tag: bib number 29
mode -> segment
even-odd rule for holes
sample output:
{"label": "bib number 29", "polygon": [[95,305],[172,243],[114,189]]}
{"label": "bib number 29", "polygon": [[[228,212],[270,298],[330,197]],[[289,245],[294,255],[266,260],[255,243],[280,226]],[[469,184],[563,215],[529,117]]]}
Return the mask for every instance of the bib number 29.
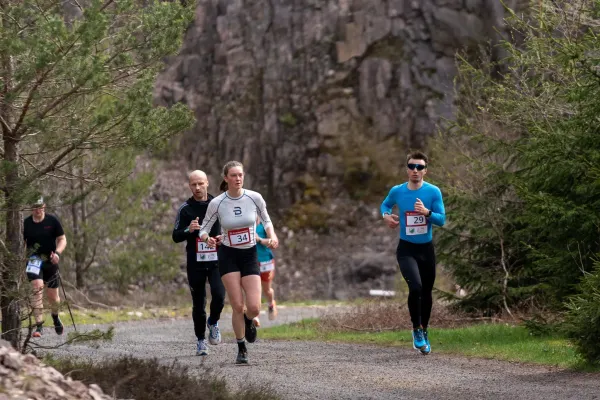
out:
{"label": "bib number 29", "polygon": [[406,235],[416,235],[427,234],[428,228],[426,217],[419,213],[412,211],[408,211],[410,212],[406,212]]}
{"label": "bib number 29", "polygon": [[426,223],[425,217],[422,215],[408,215],[407,218],[407,226],[412,226],[425,225]]}

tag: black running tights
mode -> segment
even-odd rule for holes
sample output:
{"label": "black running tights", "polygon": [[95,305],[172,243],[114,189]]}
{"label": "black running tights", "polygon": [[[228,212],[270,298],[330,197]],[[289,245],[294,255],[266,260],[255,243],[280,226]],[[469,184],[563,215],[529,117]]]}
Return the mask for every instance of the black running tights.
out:
{"label": "black running tights", "polygon": [[210,319],[213,324],[217,322],[224,307],[225,293],[225,289],[221,279],[218,266],[216,264],[208,268],[202,266],[192,265],[187,267],[188,280],[193,302],[192,316],[194,325],[195,336],[200,340],[205,338],[206,325],[207,321],[206,306],[207,299],[206,292],[206,280],[210,286],[211,295],[210,312]]}
{"label": "black running tights", "polygon": [[408,306],[412,323],[414,329],[422,327],[427,330],[432,308],[432,290],[434,285],[436,273],[435,251],[432,242],[421,244],[417,244],[400,240],[397,249],[397,260],[402,274],[409,287]]}

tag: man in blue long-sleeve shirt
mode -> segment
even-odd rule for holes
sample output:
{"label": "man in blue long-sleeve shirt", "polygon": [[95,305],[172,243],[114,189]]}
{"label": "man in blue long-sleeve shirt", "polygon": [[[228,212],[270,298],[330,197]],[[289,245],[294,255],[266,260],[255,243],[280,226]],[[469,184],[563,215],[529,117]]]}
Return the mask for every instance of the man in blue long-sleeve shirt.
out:
{"label": "man in blue long-sleeve shirt", "polygon": [[[408,182],[393,187],[390,191],[380,207],[381,213],[387,225],[393,229],[400,226],[400,238],[396,252],[400,270],[409,287],[408,305],[413,327],[413,347],[425,354],[429,354],[431,350],[427,330],[432,308],[432,291],[434,284],[436,272],[435,252],[432,240],[432,225],[442,226],[445,222],[445,212],[440,189],[434,185],[424,182],[423,178],[427,171],[428,157],[421,152],[413,152],[407,156],[407,166]],[[398,206],[398,215],[391,214],[394,206]]]}

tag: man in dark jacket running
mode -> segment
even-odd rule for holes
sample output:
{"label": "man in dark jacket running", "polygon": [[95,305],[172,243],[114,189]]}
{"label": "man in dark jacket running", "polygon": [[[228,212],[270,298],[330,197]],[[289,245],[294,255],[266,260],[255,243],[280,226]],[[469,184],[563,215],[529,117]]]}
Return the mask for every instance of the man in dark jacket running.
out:
{"label": "man in dark jacket running", "polygon": [[[217,252],[216,248],[209,248],[205,242],[200,241],[198,236],[200,225],[205,216],[208,205],[214,196],[207,193],[209,184],[207,176],[203,171],[196,170],[189,173],[189,186],[193,196],[181,205],[178,211],[172,237],[173,241],[177,243],[186,241],[187,265],[188,280],[193,302],[192,314],[194,325],[195,334],[198,340],[196,354],[203,356],[208,355],[208,348],[205,333],[208,326],[210,344],[215,345],[221,343],[221,336],[218,325],[218,321],[224,305],[225,289],[219,273]],[[210,313],[208,319],[205,311],[206,303],[206,283],[208,279],[211,291]],[[221,231],[218,221],[212,228],[210,232],[211,237],[219,238]]]}

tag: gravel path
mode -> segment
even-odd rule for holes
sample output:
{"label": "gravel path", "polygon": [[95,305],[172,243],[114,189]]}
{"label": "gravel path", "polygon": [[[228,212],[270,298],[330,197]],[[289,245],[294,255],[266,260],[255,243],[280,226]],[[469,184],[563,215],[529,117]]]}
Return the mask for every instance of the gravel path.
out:
{"label": "gravel path", "polygon": [[[250,361],[249,366],[235,366],[234,361],[238,348],[232,339],[226,339],[222,345],[210,347],[211,353],[208,357],[195,357],[195,340],[191,320],[142,321],[117,324],[113,342],[100,344],[98,348],[83,344],[66,346],[52,351],[58,355],[72,355],[97,358],[125,354],[143,357],[156,357],[168,363],[174,360],[193,368],[204,363],[234,386],[246,381],[270,384],[285,399],[522,399],[600,399],[600,375],[560,371],[552,368],[523,365],[513,363],[434,354],[425,357],[410,349],[312,342],[260,341],[260,329],[258,342],[248,345]],[[292,322],[304,318],[319,316],[323,311],[322,307],[281,308],[277,324]],[[39,343],[46,345],[59,342],[54,334],[46,334]],[[225,315],[220,323],[222,332],[231,331],[230,317]],[[264,315],[261,319],[263,328],[272,324]]]}

